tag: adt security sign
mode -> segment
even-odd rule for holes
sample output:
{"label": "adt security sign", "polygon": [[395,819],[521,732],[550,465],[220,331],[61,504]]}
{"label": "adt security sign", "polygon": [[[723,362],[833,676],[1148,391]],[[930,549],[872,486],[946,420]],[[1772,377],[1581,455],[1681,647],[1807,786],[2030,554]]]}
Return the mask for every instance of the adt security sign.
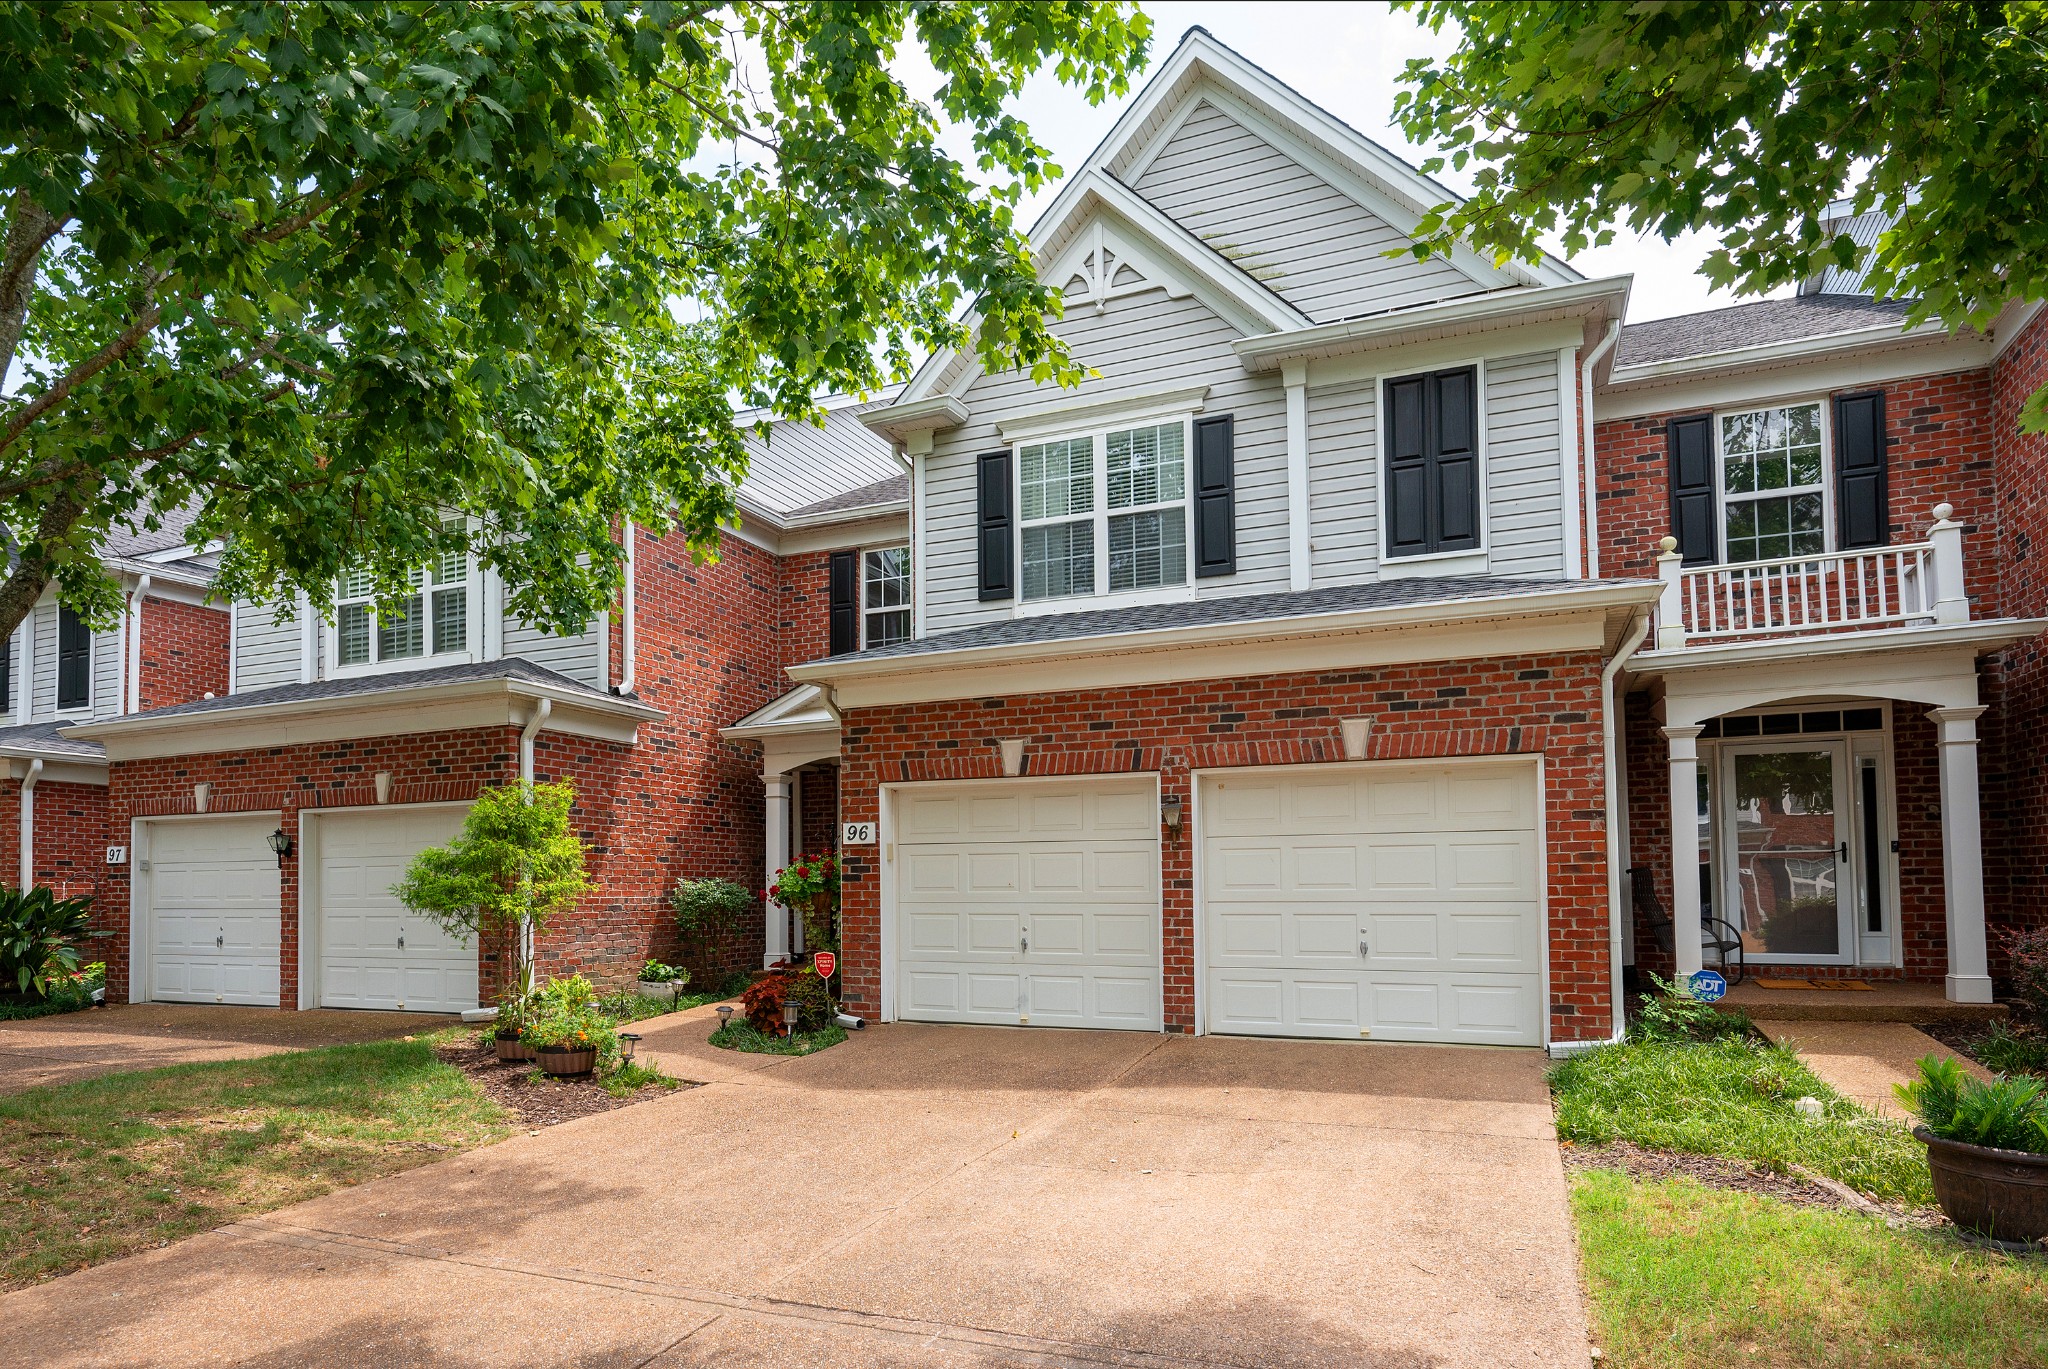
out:
{"label": "adt security sign", "polygon": [[1694,997],[1705,1002],[1715,1002],[1724,997],[1728,990],[1728,984],[1723,975],[1718,972],[1710,970],[1702,970],[1693,974],[1690,979],[1691,990]]}

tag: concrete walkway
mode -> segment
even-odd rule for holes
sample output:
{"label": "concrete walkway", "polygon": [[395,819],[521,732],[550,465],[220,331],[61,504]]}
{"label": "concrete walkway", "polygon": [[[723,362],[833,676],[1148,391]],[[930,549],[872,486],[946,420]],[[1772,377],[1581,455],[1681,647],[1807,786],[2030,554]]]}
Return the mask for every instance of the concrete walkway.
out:
{"label": "concrete walkway", "polygon": [[1918,1076],[1916,1061],[1927,1054],[1957,1059],[1967,1071],[1988,1080],[1989,1072],[1907,1023],[1867,1021],[1790,1021],[1756,1020],[1755,1026],[1773,1041],[1794,1048],[1815,1074],[1842,1094],[1878,1115],[1906,1119],[1910,1114],[1897,1100],[1892,1087]]}
{"label": "concrete walkway", "polygon": [[251,1058],[293,1049],[391,1038],[448,1025],[454,1018],[433,1015],[322,1010],[286,1013],[274,1009],[173,1004],[124,1004],[83,1012],[0,1024],[0,1094],[115,1072],[203,1061]]}
{"label": "concrete walkway", "polygon": [[1537,1053],[992,1028],[888,1027],[806,1059],[738,1056],[707,1047],[708,1011],[648,1023],[642,1050],[709,1086],[546,1130],[1,1298],[0,1365],[835,1365],[1586,1365],[1588,1344],[1565,1188]]}

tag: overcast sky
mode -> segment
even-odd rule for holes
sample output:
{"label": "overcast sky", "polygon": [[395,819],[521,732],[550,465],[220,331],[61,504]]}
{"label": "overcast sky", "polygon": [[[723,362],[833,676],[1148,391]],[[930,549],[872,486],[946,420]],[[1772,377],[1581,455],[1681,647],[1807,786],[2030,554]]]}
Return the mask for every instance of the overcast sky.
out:
{"label": "overcast sky", "polygon": [[[1322,3],[1203,3],[1186,0],[1140,0],[1154,24],[1153,65],[1164,62],[1188,27],[1199,25],[1320,106],[1410,162],[1419,163],[1431,151],[1408,143],[1392,120],[1393,98],[1404,63],[1412,57],[1446,54],[1454,45],[1450,34],[1432,35],[1409,14],[1395,12],[1382,3],[1326,1]],[[1572,264],[1589,277],[1632,274],[1634,279],[1628,317],[1634,322],[1738,303],[1732,293],[1711,291],[1696,270],[1709,244],[1695,234],[1668,245],[1656,238],[1618,240],[1613,246],[1577,254]],[[1032,81],[1017,111],[1066,170],[1076,169],[1120,115],[1124,101],[1097,107],[1047,73]],[[1055,192],[1048,190],[1026,205],[1020,221],[1029,226]],[[899,72],[914,91],[930,90],[931,85],[908,70]],[[1459,191],[1470,189],[1447,170],[1438,178]],[[1145,84],[1143,75],[1133,81],[1133,94]]]}

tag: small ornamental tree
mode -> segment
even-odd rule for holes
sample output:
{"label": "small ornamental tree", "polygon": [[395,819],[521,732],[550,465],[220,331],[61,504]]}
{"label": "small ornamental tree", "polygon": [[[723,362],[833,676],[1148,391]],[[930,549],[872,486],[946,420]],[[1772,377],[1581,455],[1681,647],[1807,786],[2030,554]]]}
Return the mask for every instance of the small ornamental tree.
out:
{"label": "small ornamental tree", "polygon": [[502,937],[508,948],[510,970],[500,994],[500,1008],[518,1008],[532,992],[532,973],[528,958],[529,938],[539,936],[554,916],[573,907],[592,886],[585,869],[583,847],[568,825],[574,790],[568,783],[530,784],[523,782],[484,791],[470,808],[462,832],[446,845],[419,851],[393,892],[407,907],[464,940],[494,934]]}

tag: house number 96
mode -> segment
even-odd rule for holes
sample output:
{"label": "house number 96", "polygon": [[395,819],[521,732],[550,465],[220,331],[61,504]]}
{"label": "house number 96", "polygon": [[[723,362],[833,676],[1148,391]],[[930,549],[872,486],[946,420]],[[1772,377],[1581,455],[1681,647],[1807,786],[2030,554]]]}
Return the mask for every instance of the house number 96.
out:
{"label": "house number 96", "polygon": [[851,846],[872,845],[876,841],[875,824],[871,822],[849,822],[842,825],[842,846]]}

